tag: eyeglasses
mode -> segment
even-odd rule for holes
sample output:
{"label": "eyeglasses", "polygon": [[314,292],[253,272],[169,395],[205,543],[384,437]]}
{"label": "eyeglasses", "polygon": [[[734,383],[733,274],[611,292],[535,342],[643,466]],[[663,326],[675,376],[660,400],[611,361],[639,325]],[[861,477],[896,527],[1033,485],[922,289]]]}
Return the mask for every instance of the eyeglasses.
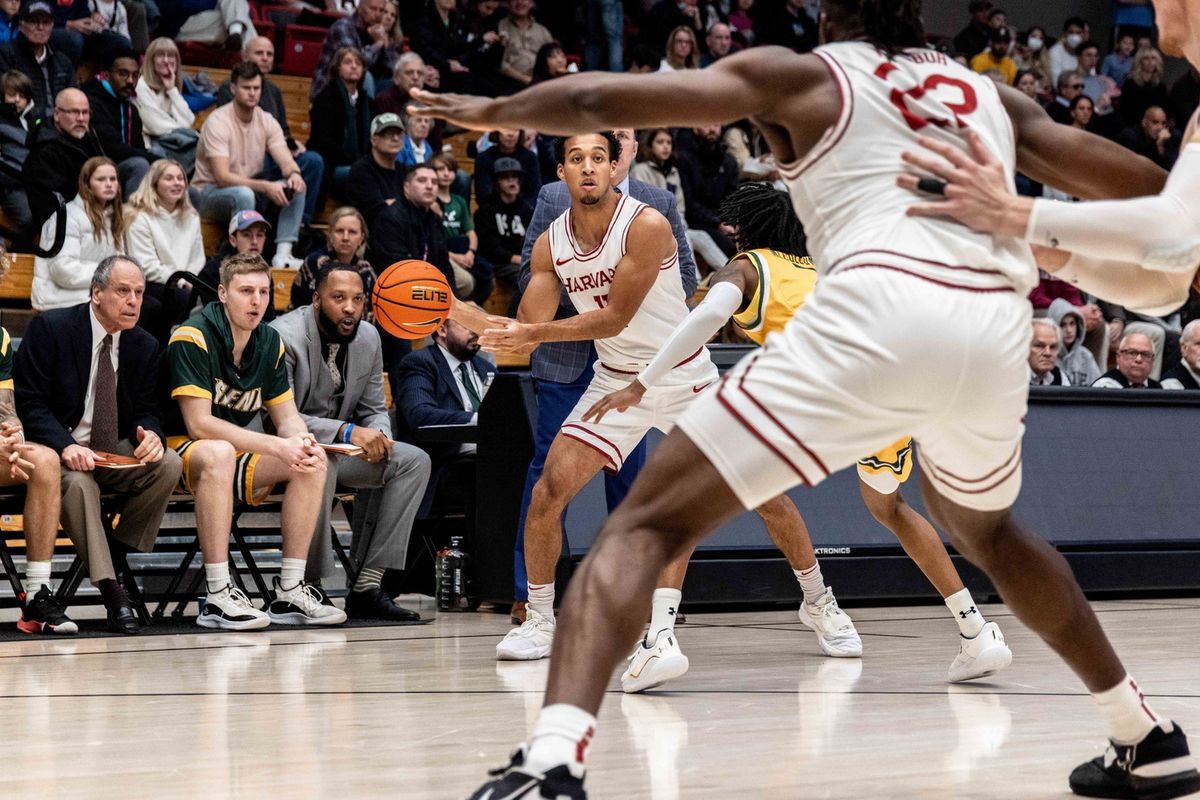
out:
{"label": "eyeglasses", "polygon": [[78,109],[71,109],[57,108],[56,106],[55,111],[62,114],[81,118],[90,116],[90,108]]}
{"label": "eyeglasses", "polygon": [[1120,349],[1117,354],[1133,360],[1153,360],[1155,356],[1154,352],[1150,351],[1144,351],[1129,349]]}

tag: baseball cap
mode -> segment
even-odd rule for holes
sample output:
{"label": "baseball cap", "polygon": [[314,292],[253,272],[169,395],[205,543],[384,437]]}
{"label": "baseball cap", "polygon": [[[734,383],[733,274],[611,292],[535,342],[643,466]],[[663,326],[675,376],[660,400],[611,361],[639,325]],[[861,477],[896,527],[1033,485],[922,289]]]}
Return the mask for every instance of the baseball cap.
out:
{"label": "baseball cap", "polygon": [[32,18],[35,14],[42,14],[53,17],[54,15],[52,6],[49,0],[26,0],[22,4],[19,13],[19,19],[24,20]]}
{"label": "baseball cap", "polygon": [[524,170],[521,164],[517,159],[509,157],[502,157],[496,160],[493,169],[493,175],[498,176],[507,173],[512,173],[523,174]]}
{"label": "baseball cap", "polygon": [[370,128],[370,135],[377,135],[389,128],[399,128],[402,132],[406,129],[400,116],[394,113],[389,112],[377,115],[372,121]]}
{"label": "baseball cap", "polygon": [[236,213],[230,220],[228,232],[231,235],[238,231],[242,231],[255,224],[261,224],[265,226],[268,231],[271,227],[263,215],[254,210],[244,210]]}

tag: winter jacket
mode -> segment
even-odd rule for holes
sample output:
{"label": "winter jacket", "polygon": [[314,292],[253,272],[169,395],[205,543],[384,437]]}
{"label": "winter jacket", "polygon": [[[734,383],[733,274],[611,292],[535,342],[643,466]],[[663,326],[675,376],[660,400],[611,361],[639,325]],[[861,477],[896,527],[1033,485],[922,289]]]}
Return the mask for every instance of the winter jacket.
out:
{"label": "winter jacket", "polygon": [[681,219],[686,217],[686,205],[679,170],[672,156],[664,164],[660,165],[651,160],[635,163],[630,172],[631,178],[661,188],[675,196],[677,210]]}
{"label": "winter jacket", "polygon": [[119,163],[131,158],[141,157],[153,162],[159,157],[146,150],[141,117],[133,98],[121,99],[114,92],[108,82],[95,78],[82,85],[82,89],[88,98],[91,109],[91,127],[98,136],[107,156]]}
{"label": "winter jacket", "polygon": [[185,213],[181,212],[169,214],[162,210],[155,212],[145,211],[137,212],[129,226],[126,236],[128,253],[138,260],[144,269],[147,282],[164,283],[171,274],[177,271],[186,271],[197,275],[203,267],[205,262],[199,215],[194,209]]}
{"label": "winter jacket", "polygon": [[[77,305],[89,301],[92,277],[100,261],[122,250],[125,243],[114,243],[108,223],[97,242],[92,224],[88,217],[81,198],[77,197],[67,204],[66,234],[61,251],[53,258],[36,257],[31,292],[31,304],[38,312]],[[43,241],[52,240],[54,232],[54,220],[48,220],[42,232]]]}
{"label": "winter jacket", "polygon": [[39,65],[34,54],[33,48],[23,34],[18,33],[16,38],[0,47],[0,71],[17,70],[28,76],[33,84],[33,100],[42,115],[49,119],[52,114],[55,99],[60,90],[75,86],[74,67],[68,57],[47,46],[48,55],[45,61]]}

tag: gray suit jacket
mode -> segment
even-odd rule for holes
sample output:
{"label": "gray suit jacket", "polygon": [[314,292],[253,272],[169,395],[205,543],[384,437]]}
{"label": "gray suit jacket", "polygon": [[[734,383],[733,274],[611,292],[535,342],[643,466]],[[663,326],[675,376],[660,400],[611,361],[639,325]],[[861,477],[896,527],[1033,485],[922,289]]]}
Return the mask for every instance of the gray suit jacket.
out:
{"label": "gray suit jacket", "polygon": [[332,443],[343,423],[350,422],[383,432],[390,437],[392,433],[383,386],[383,370],[380,337],[373,325],[365,323],[359,325],[357,334],[349,347],[345,370],[345,384],[340,406],[333,417],[329,416],[331,403],[335,393],[332,379],[324,362],[318,330],[312,305],[305,305],[281,316],[270,323],[279,333],[285,347],[285,361],[297,408],[308,428],[322,443]]}
{"label": "gray suit jacket", "polygon": [[[686,229],[679,216],[674,195],[664,190],[630,178],[629,194],[635,199],[656,209],[670,222],[677,244],[681,277],[685,295],[689,299],[695,292],[699,280],[693,253],[686,239]],[[545,342],[533,351],[531,358],[531,372],[534,378],[559,383],[570,383],[578,379],[585,368],[592,353],[592,345],[590,341]],[[527,286],[531,275],[531,255],[536,239],[570,206],[570,195],[564,182],[556,181],[542,186],[532,220],[527,228],[518,281],[521,291]],[[564,288],[555,319],[565,318],[577,314]]]}

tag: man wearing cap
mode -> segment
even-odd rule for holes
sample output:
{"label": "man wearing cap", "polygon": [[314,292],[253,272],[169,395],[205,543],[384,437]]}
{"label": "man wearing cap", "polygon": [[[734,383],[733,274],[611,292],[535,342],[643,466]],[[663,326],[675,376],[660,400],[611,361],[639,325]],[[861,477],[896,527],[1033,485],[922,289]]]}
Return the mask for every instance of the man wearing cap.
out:
{"label": "man wearing cap", "polygon": [[514,158],[502,157],[495,161],[493,169],[493,189],[488,197],[479,199],[479,205],[473,219],[479,241],[479,255],[494,265],[494,276],[515,284],[519,275],[525,234],[533,215],[533,209],[521,194],[524,171],[520,162]]}
{"label": "man wearing cap", "polygon": [[1014,60],[1009,57],[1008,53],[1012,38],[1011,31],[1006,27],[990,28],[987,48],[971,58],[970,67],[975,73],[983,74],[990,70],[996,70],[1002,74],[1007,85],[1013,85],[1017,71],[1017,66]]}
{"label": "man wearing cap", "polygon": [[33,102],[43,117],[49,117],[56,97],[61,90],[74,85],[74,66],[66,55],[52,49],[48,44],[53,29],[54,15],[51,0],[23,0],[19,14],[19,31],[14,39],[0,47],[0,71],[17,70],[28,76],[33,84]]}
{"label": "man wearing cap", "polygon": [[137,188],[149,168],[149,163],[159,158],[144,147],[143,128],[137,105],[133,98],[140,71],[137,54],[130,48],[122,47],[110,51],[105,60],[107,75],[104,79],[97,75],[80,87],[90,103],[92,126],[106,154],[117,162],[124,195],[127,199]]}
{"label": "man wearing cap", "polygon": [[404,195],[404,172],[397,167],[396,159],[403,146],[404,126],[400,116],[394,113],[385,113],[375,116],[370,127],[371,152],[352,164],[346,183],[346,194],[347,204],[356,208],[363,214],[371,229],[379,213]]}
{"label": "man wearing cap", "polygon": [[[203,297],[204,303],[217,299],[215,292],[220,282],[220,265],[223,259],[233,254],[251,253],[261,256],[268,243],[271,227],[267,220],[257,210],[238,211],[231,217],[228,228],[228,243],[222,246],[218,253],[207,260],[198,277],[214,290],[212,295]],[[264,321],[269,322],[276,316],[273,304],[269,304],[265,310]]]}

